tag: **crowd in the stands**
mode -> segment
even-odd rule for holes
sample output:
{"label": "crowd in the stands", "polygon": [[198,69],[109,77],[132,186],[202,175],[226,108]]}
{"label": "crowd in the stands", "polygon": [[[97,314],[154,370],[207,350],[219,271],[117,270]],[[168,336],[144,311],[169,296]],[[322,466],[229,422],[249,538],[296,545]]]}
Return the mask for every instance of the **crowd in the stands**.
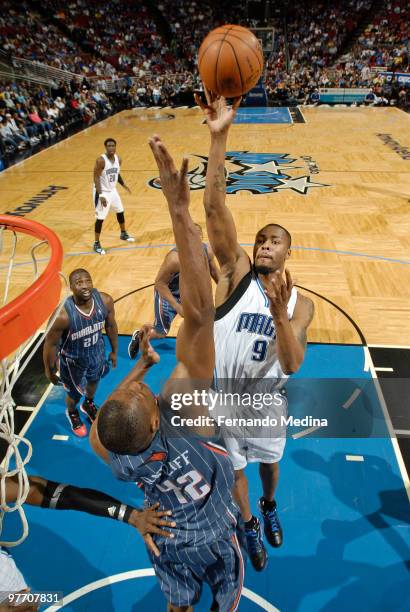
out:
{"label": "crowd in the stands", "polygon": [[[138,3],[133,0],[71,0],[69,4],[59,0],[27,1],[3,0],[0,18],[0,60],[11,65],[17,73],[26,59],[72,73],[63,81],[57,70],[46,86],[5,77],[0,82],[0,155],[11,155],[20,150],[29,149],[75,129],[80,129],[123,107],[186,104],[192,103],[192,91],[200,87],[196,64],[197,50],[203,38],[213,27],[230,22],[256,26],[256,21],[246,22],[246,4],[219,0],[161,0],[157,3]],[[408,90],[394,78],[387,81],[380,74],[380,69],[404,72],[409,70],[409,39],[410,3],[406,0],[378,2],[371,0],[348,0],[342,3],[335,0],[294,0],[280,17],[270,22],[275,30],[273,51],[269,52],[266,65],[265,82],[270,101],[277,104],[308,103],[314,101],[319,87],[367,87],[375,93],[375,103],[396,103],[404,108],[410,104]],[[267,26],[268,22],[257,24]]]}
{"label": "crowd in the stands", "polygon": [[25,82],[3,81],[0,93],[0,154],[11,156],[18,151],[32,148],[61,136],[69,129],[75,127],[79,129],[86,126],[110,114],[113,110],[112,102],[104,92],[91,88],[86,79],[73,79],[69,85],[62,83],[51,89],[42,85]]}
{"label": "crowd in the stands", "polygon": [[[377,12],[372,12],[374,3],[369,0],[350,0],[343,3],[316,2],[309,6],[301,1],[293,5],[294,9],[287,15],[286,32],[282,21],[277,24],[277,46],[269,59],[267,69],[267,80],[270,96],[285,103],[293,99],[299,102],[308,102],[320,87],[363,87],[372,89],[380,101],[391,100],[404,105],[406,101],[406,89],[395,79],[387,80],[380,75],[380,69],[404,72],[409,71],[409,59],[410,3],[406,0],[397,0],[382,3]],[[345,52],[346,42],[349,48]]]}

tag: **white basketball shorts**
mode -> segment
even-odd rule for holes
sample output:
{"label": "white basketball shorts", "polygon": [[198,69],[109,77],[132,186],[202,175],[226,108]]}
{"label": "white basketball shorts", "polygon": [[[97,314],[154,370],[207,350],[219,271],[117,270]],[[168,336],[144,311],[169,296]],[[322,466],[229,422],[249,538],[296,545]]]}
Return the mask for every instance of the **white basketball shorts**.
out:
{"label": "white basketball shorts", "polygon": [[[219,434],[229,454],[235,470],[244,469],[248,463],[256,462],[270,464],[279,462],[282,458],[286,442],[286,426],[285,422],[287,415],[287,398],[281,393],[275,392],[275,406],[266,406],[260,411],[250,409],[217,404],[210,413],[217,421],[219,425]],[[242,418],[246,419],[247,425],[242,426]]]}
{"label": "white basketball shorts", "polygon": [[28,588],[23,576],[17,567],[11,555],[2,547],[0,550],[0,591],[2,594],[0,597],[0,605],[7,598],[7,592],[17,592],[22,591]]}
{"label": "white basketball shorts", "polygon": [[[106,218],[108,214],[111,209],[116,213],[124,212],[124,208],[119,194],[115,188],[113,191],[103,191],[101,196],[97,196],[95,188],[93,190],[93,200],[95,208],[95,214],[97,219],[102,220]],[[102,195],[106,201],[107,206],[103,206],[100,201]]]}

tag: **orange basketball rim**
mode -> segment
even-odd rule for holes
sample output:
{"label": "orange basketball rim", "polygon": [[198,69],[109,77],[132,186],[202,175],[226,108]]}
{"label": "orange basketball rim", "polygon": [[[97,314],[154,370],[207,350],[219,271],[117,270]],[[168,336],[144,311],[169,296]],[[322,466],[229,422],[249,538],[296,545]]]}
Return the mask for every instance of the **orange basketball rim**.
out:
{"label": "orange basketball rim", "polygon": [[51,250],[51,256],[45,269],[39,277],[23,293],[0,309],[0,361],[12,353],[30,337],[34,334],[49,316],[59,303],[61,291],[61,283],[60,274],[63,257],[63,249],[59,238],[53,231],[40,223],[9,215],[0,215],[0,226],[12,231],[23,233],[47,242]]}

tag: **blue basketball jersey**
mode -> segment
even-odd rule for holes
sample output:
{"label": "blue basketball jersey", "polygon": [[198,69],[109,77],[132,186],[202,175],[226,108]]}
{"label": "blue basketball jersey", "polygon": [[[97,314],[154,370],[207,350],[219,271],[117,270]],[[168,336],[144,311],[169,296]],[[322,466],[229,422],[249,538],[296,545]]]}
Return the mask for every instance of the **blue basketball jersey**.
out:
{"label": "blue basketball jersey", "polygon": [[64,307],[69,317],[70,322],[68,330],[65,331],[61,339],[60,350],[61,355],[67,358],[75,360],[79,365],[83,364],[89,366],[95,363],[105,360],[105,347],[102,332],[105,322],[108,313],[100,294],[95,288],[92,292],[92,306],[91,310],[88,314],[82,310],[76,305],[72,296],[68,297],[64,303]]}
{"label": "blue basketball jersey", "polygon": [[[180,299],[180,295],[179,282],[180,272],[176,272],[171,278],[168,284],[168,287],[174,297],[179,300]],[[207,244],[203,243],[202,243],[205,252],[209,262],[209,257],[208,248]],[[171,250],[173,251],[177,251],[177,247]]]}
{"label": "blue basketball jersey", "polygon": [[161,425],[149,448],[136,455],[121,455],[110,452],[110,466],[115,476],[122,480],[135,482],[144,489],[147,506],[159,502],[161,507],[172,511],[172,518],[176,523],[176,528],[172,530],[175,538],[169,539],[155,536],[157,544],[163,542],[167,549],[183,546],[189,547],[206,545],[219,539],[230,538],[236,531],[238,511],[231,494],[234,482],[234,470],[226,450],[208,439],[190,435],[184,437],[178,434],[170,419],[175,413],[160,397],[161,415]]}

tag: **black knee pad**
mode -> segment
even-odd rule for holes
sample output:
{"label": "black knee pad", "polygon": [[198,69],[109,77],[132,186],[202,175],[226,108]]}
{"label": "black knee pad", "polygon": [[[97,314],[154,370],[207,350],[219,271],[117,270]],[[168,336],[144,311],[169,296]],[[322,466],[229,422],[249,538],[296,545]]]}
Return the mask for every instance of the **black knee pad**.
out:
{"label": "black knee pad", "polygon": [[95,233],[100,234],[101,232],[102,227],[103,223],[103,220],[97,219],[95,222]]}

